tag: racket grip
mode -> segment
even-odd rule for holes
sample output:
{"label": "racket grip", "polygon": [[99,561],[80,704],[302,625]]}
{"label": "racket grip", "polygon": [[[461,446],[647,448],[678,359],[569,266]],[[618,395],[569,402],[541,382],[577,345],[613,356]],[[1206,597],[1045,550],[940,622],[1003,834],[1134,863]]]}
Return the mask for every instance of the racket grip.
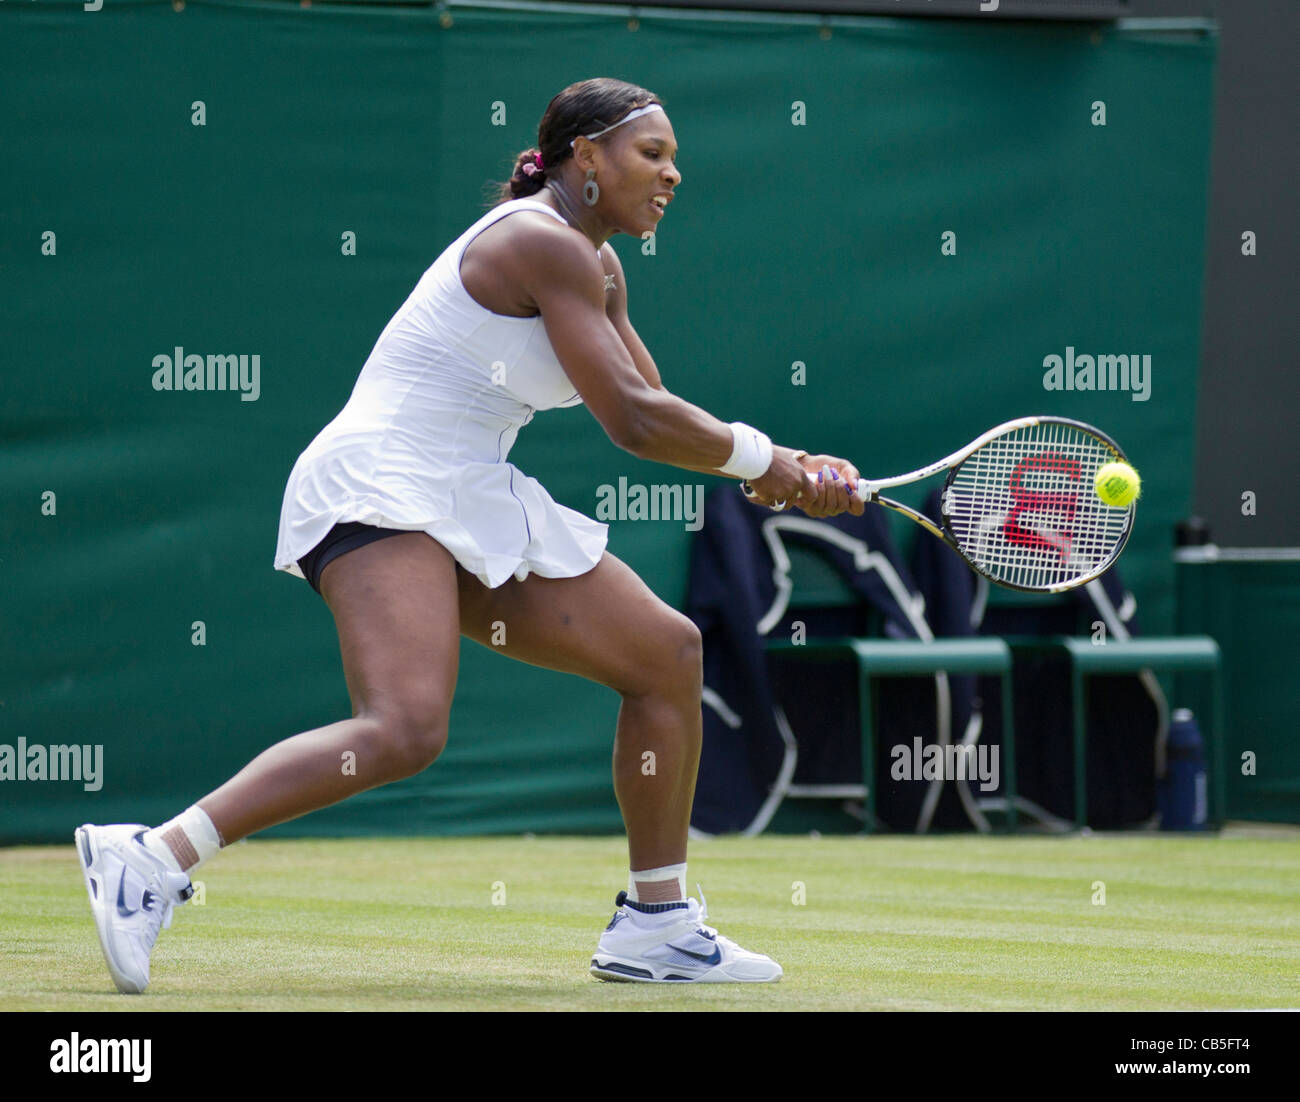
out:
{"label": "racket grip", "polygon": [[854,494],[861,500],[868,501],[878,492],[868,480],[864,479],[859,479]]}

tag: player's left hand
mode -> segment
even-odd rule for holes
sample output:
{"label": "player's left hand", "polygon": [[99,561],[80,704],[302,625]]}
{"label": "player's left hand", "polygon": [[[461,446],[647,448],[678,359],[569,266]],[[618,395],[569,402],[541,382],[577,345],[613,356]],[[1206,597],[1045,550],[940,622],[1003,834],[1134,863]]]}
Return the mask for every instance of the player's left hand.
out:
{"label": "player's left hand", "polygon": [[857,467],[847,461],[833,456],[821,454],[804,456],[801,460],[802,466],[813,476],[815,491],[811,498],[807,492],[794,504],[809,516],[819,518],[837,515],[846,511],[859,516],[864,512],[865,504],[854,492],[860,477]]}

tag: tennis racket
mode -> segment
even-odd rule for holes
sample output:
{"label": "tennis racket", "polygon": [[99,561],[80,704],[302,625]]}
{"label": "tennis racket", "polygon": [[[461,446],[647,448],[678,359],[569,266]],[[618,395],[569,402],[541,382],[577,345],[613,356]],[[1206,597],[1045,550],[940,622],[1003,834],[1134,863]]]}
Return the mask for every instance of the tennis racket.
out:
{"label": "tennis racket", "polygon": [[[1095,494],[1095,473],[1104,464],[1128,459],[1108,435],[1087,424],[1060,417],[1021,417],[989,430],[959,451],[911,473],[884,479],[860,479],[856,493],[861,500],[899,512],[951,546],[973,570],[992,582],[1015,590],[1058,593],[1084,584],[1113,566],[1129,537],[1135,516],[1135,502],[1121,508],[1108,506]],[[939,522],[880,494],[882,490],[920,481],[946,470]]]}

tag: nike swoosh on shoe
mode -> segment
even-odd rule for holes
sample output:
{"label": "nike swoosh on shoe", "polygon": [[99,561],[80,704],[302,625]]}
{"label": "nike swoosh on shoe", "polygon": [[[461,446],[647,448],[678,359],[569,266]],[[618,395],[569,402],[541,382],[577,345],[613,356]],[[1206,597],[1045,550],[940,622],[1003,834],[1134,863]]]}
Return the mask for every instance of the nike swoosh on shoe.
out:
{"label": "nike swoosh on shoe", "polygon": [[698,960],[704,964],[712,966],[722,963],[722,953],[720,947],[715,947],[710,955],[690,950],[670,942],[668,947]]}
{"label": "nike swoosh on shoe", "polygon": [[139,909],[129,909],[126,905],[124,893],[125,885],[125,877],[127,868],[124,866],[120,875],[119,882],[119,889],[117,897],[117,910],[119,915],[124,918],[129,918],[137,914]]}

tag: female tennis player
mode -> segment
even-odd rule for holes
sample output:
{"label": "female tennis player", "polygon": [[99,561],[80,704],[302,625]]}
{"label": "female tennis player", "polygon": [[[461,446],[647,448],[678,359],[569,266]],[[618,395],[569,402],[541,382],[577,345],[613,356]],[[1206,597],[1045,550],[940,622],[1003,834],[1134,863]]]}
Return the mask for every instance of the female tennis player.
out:
{"label": "female tennis player", "polygon": [[[491,647],[494,623],[505,624],[507,644],[491,648],[523,662],[583,676],[616,690],[623,698],[613,744],[614,787],[629,838],[630,875],[589,969],[603,979],[661,982],[762,982],[780,979],[783,969],[705,926],[706,910],[686,893],[687,837],[701,743],[701,641],[694,623],[662,601],[606,547],[606,527],[553,501],[543,486],[506,461],[515,437],[536,411],[584,403],[615,445],[637,456],[694,471],[749,481],[760,505],[796,504],[812,517],[862,511],[852,464],[779,446],[753,427],[723,422],[665,390],[655,363],[629,322],[623,270],[608,238],[656,231],[680,182],[673,129],[656,95],[612,78],[572,84],[551,101],[540,123],[538,147],[522,154],[499,202],[444,251],[382,331],[344,408],[297,459],[285,492],[274,566],[306,580],[321,594],[335,618],[353,717],[282,740],[177,817],[151,830],[141,823],[80,827],[75,837],[103,950],[118,990],[139,994],[148,985],[150,956],[160,929],[192,892],[190,874],[225,845],[360,792],[422,771],[439,756],[447,737],[461,635]],[[655,754],[655,775],[641,773],[644,752]]]}

